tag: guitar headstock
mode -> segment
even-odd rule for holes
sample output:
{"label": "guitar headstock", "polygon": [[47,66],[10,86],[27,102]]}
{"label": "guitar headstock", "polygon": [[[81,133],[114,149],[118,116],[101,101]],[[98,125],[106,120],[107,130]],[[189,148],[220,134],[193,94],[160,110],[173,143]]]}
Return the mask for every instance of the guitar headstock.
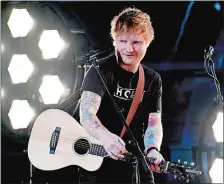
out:
{"label": "guitar headstock", "polygon": [[187,184],[190,180],[194,180],[195,177],[202,174],[202,172],[198,170],[197,171],[197,167],[195,167],[193,162],[192,161],[189,165],[185,160],[183,164],[180,163],[180,160],[177,161],[179,162],[168,162],[168,161],[161,163],[160,167],[163,169],[168,171],[168,172],[173,174],[175,179],[177,178],[181,180],[186,180]]}

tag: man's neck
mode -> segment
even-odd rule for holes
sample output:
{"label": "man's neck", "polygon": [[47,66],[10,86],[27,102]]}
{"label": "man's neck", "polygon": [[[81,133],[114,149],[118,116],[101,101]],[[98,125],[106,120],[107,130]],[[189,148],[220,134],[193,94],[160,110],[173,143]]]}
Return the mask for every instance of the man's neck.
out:
{"label": "man's neck", "polygon": [[120,67],[125,70],[129,72],[136,73],[138,71],[139,63],[134,65],[125,65],[122,63],[120,63]]}

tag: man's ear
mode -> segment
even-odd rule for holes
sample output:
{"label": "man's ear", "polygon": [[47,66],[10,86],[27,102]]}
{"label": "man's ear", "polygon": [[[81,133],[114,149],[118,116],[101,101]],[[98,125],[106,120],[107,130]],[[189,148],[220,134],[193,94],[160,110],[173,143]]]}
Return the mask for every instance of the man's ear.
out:
{"label": "man's ear", "polygon": [[151,42],[147,41],[146,40],[147,50]]}

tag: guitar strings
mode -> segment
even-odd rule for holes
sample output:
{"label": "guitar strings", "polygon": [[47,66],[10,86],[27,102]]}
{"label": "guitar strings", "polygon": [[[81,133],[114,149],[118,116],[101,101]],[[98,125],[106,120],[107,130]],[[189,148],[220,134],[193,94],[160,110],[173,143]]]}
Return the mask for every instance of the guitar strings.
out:
{"label": "guitar strings", "polygon": [[[69,138],[60,136],[59,140],[60,139],[66,140],[71,142],[75,141],[75,139],[71,139]],[[76,141],[79,140],[78,138]],[[57,139],[58,139],[58,138],[57,137]],[[86,141],[87,143],[87,140]]]}
{"label": "guitar strings", "polygon": [[83,142],[73,141],[72,139],[68,139],[63,137],[59,137],[61,138],[57,141],[60,141],[61,143],[61,141],[65,143],[70,143],[75,142],[75,144],[80,144],[87,145],[91,145],[95,143]]}
{"label": "guitar strings", "polygon": [[[101,156],[105,156],[108,155],[104,148],[102,147],[97,147],[99,148],[95,147],[94,150],[94,152],[101,155]],[[85,145],[87,144],[84,145],[79,143],[75,145],[75,148],[78,149],[84,149],[91,150],[92,145]],[[67,142],[62,141],[62,143],[70,143],[68,144],[72,143],[70,142],[71,143]]]}
{"label": "guitar strings", "polygon": [[[77,148],[89,148],[89,150],[92,146],[93,148],[93,144],[89,143],[91,144],[84,142],[85,143],[77,142],[73,145]],[[65,138],[61,137],[58,141],[60,141],[62,143],[66,143],[70,144],[74,141],[69,141]],[[95,150],[100,151],[106,152],[104,148],[102,147],[95,147]],[[96,145],[99,146],[101,145]]]}
{"label": "guitar strings", "polygon": [[[86,147],[92,146],[92,144],[87,143],[75,142],[74,145],[82,145]],[[65,143],[67,143],[72,144],[73,142],[74,141],[69,141],[65,139],[62,139],[58,140],[58,142]]]}
{"label": "guitar strings", "polygon": [[[75,140],[65,137],[61,137],[61,135],[58,141],[65,143],[71,143],[75,141]],[[92,145],[95,143],[83,142],[82,143],[82,144],[88,147],[88,145]],[[77,144],[77,141],[74,143]],[[78,144],[81,144],[79,141]],[[99,144],[98,146],[100,146]]]}
{"label": "guitar strings", "polygon": [[[91,144],[86,143],[82,144],[80,143],[76,143],[74,144],[75,148],[78,148],[91,149],[91,147],[95,146],[94,145],[90,143]],[[103,146],[100,145],[97,145],[98,147],[95,147],[94,150],[96,151],[100,151],[102,153],[108,154],[107,153]],[[63,143],[69,143],[70,144],[74,141],[67,141],[61,137],[62,139],[63,140],[59,142]],[[100,148],[99,146],[101,146]]]}
{"label": "guitar strings", "polygon": [[[81,148],[85,149],[89,149],[89,150],[93,147],[94,143],[92,145],[90,142],[90,144],[86,142],[83,143],[79,142],[78,143],[76,142],[77,143],[73,144],[74,147],[78,149],[80,148],[83,149]],[[95,153],[98,153],[102,155],[100,156],[108,156],[107,152],[106,151],[103,146],[99,145],[96,146],[99,146],[94,148]],[[62,137],[60,137],[59,141],[62,143],[66,143],[70,144],[74,141],[70,141],[73,140],[68,138]]]}
{"label": "guitar strings", "polygon": [[[59,140],[64,140],[70,143],[75,141],[76,140],[65,137],[62,137],[60,136]],[[57,139],[58,141],[58,138]]]}
{"label": "guitar strings", "polygon": [[[79,142],[77,144],[77,140],[73,145],[76,147],[74,148],[78,148],[91,149],[94,145],[94,143],[84,142],[85,143],[81,142],[83,143]],[[65,137],[60,136],[59,140],[57,141],[62,143],[73,144],[71,143],[75,141],[75,140]],[[99,151],[104,154],[108,154],[107,153],[105,149],[102,145],[99,145],[95,144],[95,145],[99,146],[94,148],[95,151]]]}
{"label": "guitar strings", "polygon": [[[77,144],[77,142],[73,145],[77,148],[90,149],[92,149],[90,148],[94,146],[94,143],[90,143],[84,142],[85,143],[78,142]],[[69,138],[63,137],[60,136],[59,141],[62,143],[66,143],[70,144],[74,141],[73,140]],[[94,150],[103,152],[103,153],[107,154],[107,153],[103,146],[100,145],[97,145],[98,147],[95,147]],[[100,147],[98,146],[102,146]]]}
{"label": "guitar strings", "polygon": [[[100,151],[101,154],[107,154],[106,150],[105,149],[102,145],[98,145],[93,143],[86,142],[82,143],[84,142],[80,143],[82,142],[76,142],[72,145],[76,147],[75,148],[79,149],[79,148],[83,149],[81,148],[86,149],[91,149],[94,145],[98,146],[93,149],[97,152]],[[58,141],[62,143],[72,144],[72,142],[76,141],[69,138],[63,137],[60,136],[59,140]]]}

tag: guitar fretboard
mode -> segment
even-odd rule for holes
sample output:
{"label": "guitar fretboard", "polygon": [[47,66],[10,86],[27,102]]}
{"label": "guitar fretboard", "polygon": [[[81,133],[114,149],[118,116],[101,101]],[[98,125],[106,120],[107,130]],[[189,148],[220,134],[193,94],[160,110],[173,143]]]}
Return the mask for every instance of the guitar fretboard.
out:
{"label": "guitar fretboard", "polygon": [[93,144],[92,142],[89,152],[89,154],[95,155],[99,156],[104,157],[108,155],[103,146],[101,145]]}
{"label": "guitar fretboard", "polygon": [[[103,157],[109,156],[108,155],[106,151],[102,145],[94,144],[92,143],[90,147],[89,154],[95,155]],[[129,154],[126,154],[124,158],[119,158],[120,161],[124,161],[129,162],[131,161],[133,157],[131,153],[127,153]]]}

